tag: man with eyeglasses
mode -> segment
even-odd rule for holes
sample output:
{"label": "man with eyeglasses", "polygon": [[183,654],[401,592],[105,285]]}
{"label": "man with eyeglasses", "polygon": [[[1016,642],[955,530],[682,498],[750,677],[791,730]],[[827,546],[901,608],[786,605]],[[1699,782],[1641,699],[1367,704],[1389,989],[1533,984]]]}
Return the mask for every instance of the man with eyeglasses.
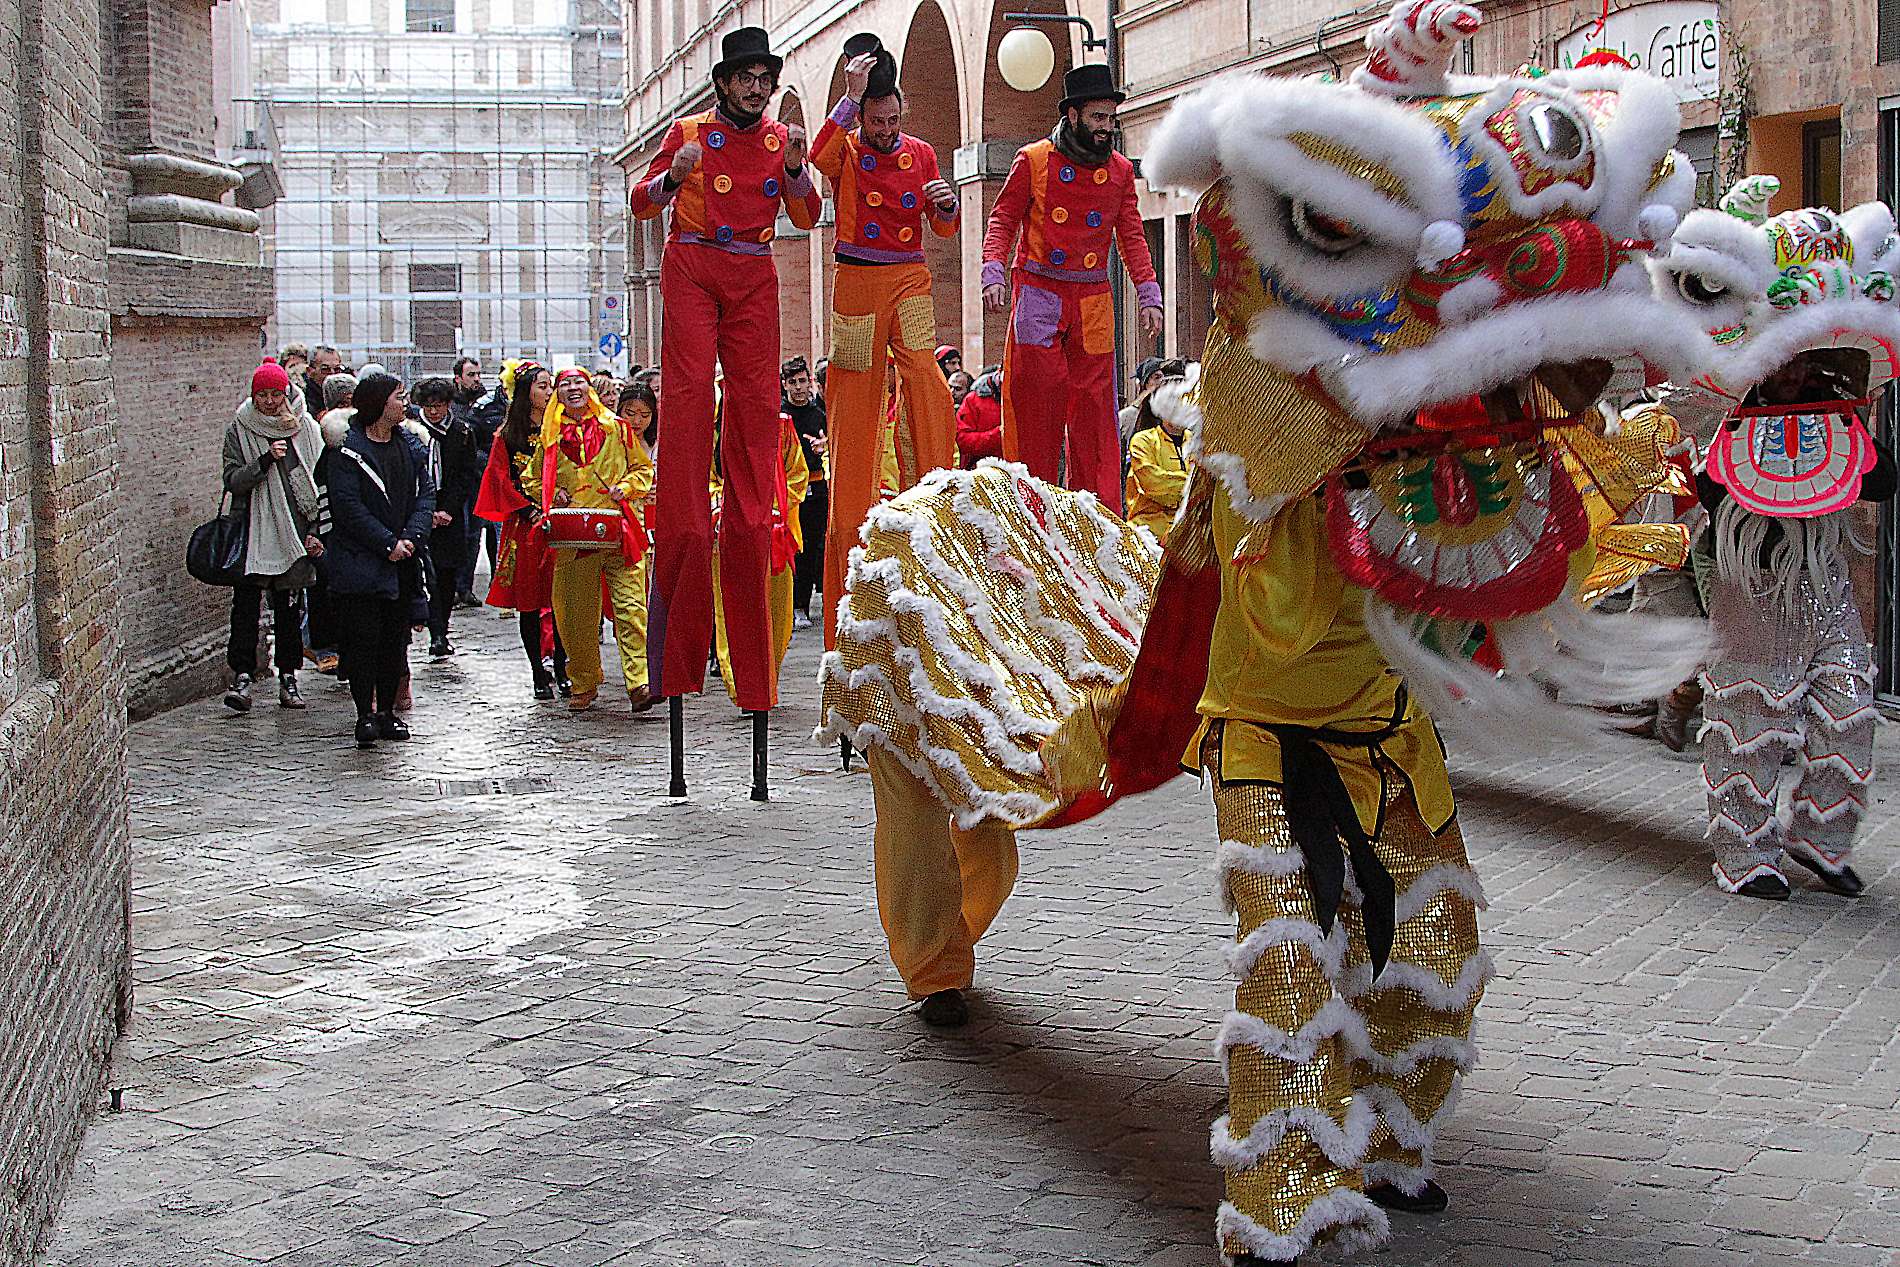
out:
{"label": "man with eyeglasses", "polygon": [[[981,276],[985,306],[999,312],[1014,305],[1005,350],[1003,381],[1003,456],[1024,463],[1035,477],[1055,483],[1066,452],[1068,488],[1091,491],[1112,511],[1122,508],[1120,445],[1116,420],[1114,303],[1109,265],[1110,244],[1118,245],[1124,266],[1135,283],[1141,335],[1151,341],[1162,333],[1162,297],[1143,229],[1132,162],[1114,149],[1118,106],[1125,98],[1105,65],[1083,65],[1066,72],[1060,122],[1052,134],[1019,150],[987,223]],[[1013,294],[1007,275],[1013,248]]]}
{"label": "man with eyeglasses", "polygon": [[807,164],[805,131],[764,117],[783,65],[763,29],[748,26],[727,34],[711,77],[718,103],[713,109],[676,121],[631,198],[632,213],[644,221],[674,208],[661,266],[661,362],[667,387],[664,405],[666,460],[658,476],[650,645],[659,647],[658,697],[700,692],[714,635],[709,479],[713,448],[715,363],[723,367],[725,392],[721,449],[724,480],[720,530],[721,586],[737,704],[747,712],[775,706],[777,682],[767,593],[774,498],[780,472],[778,279],[770,244],[779,207],[802,230],[815,225],[821,202]]}

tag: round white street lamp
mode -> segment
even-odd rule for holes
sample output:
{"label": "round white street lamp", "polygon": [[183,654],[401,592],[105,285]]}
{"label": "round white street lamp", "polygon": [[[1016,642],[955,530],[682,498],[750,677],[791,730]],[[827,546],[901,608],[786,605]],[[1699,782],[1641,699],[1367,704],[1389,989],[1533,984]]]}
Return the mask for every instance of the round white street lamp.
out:
{"label": "round white street lamp", "polygon": [[1005,81],[1014,89],[1025,92],[1036,92],[1048,82],[1054,68],[1055,58],[1053,45],[1045,32],[1034,27],[1016,27],[1007,32],[998,43],[996,63]]}

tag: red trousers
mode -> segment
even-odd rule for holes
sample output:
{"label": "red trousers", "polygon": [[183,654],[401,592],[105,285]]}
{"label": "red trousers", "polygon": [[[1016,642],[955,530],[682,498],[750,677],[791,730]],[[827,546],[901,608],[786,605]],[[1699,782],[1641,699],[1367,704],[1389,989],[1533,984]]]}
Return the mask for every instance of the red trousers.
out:
{"label": "red trousers", "polygon": [[661,339],[663,458],[658,467],[653,585],[648,646],[659,650],[658,695],[668,697],[701,691],[714,638],[710,480],[713,442],[715,362],[725,371],[721,452],[724,478],[720,531],[720,599],[729,637],[735,699],[743,710],[768,710],[777,702],[777,667],[773,655],[767,581],[770,566],[772,510],[780,466],[778,282],[772,257],[737,255],[698,244],[669,243],[660,266],[663,324]]}
{"label": "red trousers", "polygon": [[1107,508],[1119,514],[1122,508],[1122,476],[1113,379],[1115,357],[1112,291],[1107,282],[1077,283],[1017,274],[1002,378],[1002,439],[1004,458],[1025,464],[1032,475],[1051,483],[1057,483],[1066,446],[1066,487],[1092,492]]}
{"label": "red trousers", "polygon": [[861,525],[878,502],[882,468],[887,366],[894,365],[906,405],[898,410],[899,432],[895,439],[901,493],[934,469],[956,466],[954,411],[948,385],[933,356],[936,337],[930,273],[923,263],[876,266],[838,265],[834,287],[831,344],[826,383],[830,464],[829,511],[823,609],[826,647],[835,648],[837,608],[843,592],[849,553],[858,543]]}

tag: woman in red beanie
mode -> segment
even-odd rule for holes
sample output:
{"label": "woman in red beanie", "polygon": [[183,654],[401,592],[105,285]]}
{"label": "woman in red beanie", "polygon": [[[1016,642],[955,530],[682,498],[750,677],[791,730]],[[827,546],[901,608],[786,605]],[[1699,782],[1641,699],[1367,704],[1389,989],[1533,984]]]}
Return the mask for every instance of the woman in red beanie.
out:
{"label": "woman in red beanie", "polygon": [[324,447],[319,427],[290,392],[290,379],[281,365],[267,359],[253,374],[250,395],[227,428],[222,449],[224,487],[231,494],[233,514],[247,516],[246,583],[234,587],[227,659],[235,677],[223,703],[237,713],[251,710],[251,689],[258,666],[259,619],[264,596],[268,593],[274,626],[274,657],[279,676],[279,706],[296,709],[305,707],[295,676],[302,661],[302,594],[315,578],[315,561],[324,549],[314,532],[319,496],[313,472]]}

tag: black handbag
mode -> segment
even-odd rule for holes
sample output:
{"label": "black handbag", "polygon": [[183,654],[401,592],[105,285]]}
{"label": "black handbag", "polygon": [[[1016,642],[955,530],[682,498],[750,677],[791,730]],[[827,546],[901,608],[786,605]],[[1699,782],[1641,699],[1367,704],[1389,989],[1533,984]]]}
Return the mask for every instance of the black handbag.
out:
{"label": "black handbag", "polygon": [[186,557],[187,570],[192,577],[207,585],[233,587],[245,582],[244,567],[248,543],[248,511],[240,515],[227,512],[228,493],[221,499],[218,516],[195,528],[189,540]]}

